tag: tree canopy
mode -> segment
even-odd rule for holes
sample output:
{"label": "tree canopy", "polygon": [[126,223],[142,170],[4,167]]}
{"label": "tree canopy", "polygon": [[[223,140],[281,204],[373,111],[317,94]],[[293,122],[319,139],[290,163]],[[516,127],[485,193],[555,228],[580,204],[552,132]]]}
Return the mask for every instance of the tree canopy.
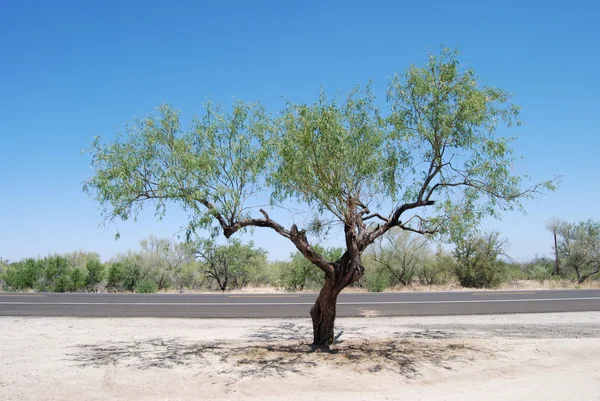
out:
{"label": "tree canopy", "polygon": [[[297,104],[290,102],[278,113],[270,113],[258,103],[235,102],[229,112],[208,102],[202,115],[183,128],[179,112],[165,104],[155,113],[130,123],[123,134],[106,143],[97,138],[91,146],[93,174],[83,188],[100,202],[106,221],[135,217],[147,201],[154,201],[157,217],[164,214],[168,203],[177,203],[189,213],[188,229],[191,234],[202,228],[216,227],[228,238],[240,230],[252,227],[267,227],[291,241],[301,254],[326,273],[326,283],[316,306],[334,304],[339,291],[362,276],[361,254],[370,244],[394,227],[421,234],[448,234],[478,221],[483,217],[522,207],[520,201],[543,189],[554,189],[553,180],[524,187],[524,176],[513,172],[512,138],[498,135],[498,126],[519,126],[519,108],[509,102],[509,94],[504,90],[480,85],[473,70],[460,68],[455,51],[445,49],[438,55],[430,55],[425,67],[411,66],[405,73],[389,79],[385,102],[378,101],[370,86],[357,87],[346,96],[328,99],[323,92],[314,104]],[[264,208],[257,210],[251,207],[254,198],[266,194],[272,207],[290,201],[306,205],[315,212],[313,223],[306,227],[285,227],[272,219]],[[306,229],[329,229],[343,231],[345,251],[339,260],[329,260],[310,245]],[[332,324],[323,334],[332,340]]]}

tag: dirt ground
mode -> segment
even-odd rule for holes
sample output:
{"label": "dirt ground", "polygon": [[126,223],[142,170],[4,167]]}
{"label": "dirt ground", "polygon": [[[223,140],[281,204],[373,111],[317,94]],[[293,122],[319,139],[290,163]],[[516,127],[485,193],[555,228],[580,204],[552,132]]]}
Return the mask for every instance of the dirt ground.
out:
{"label": "dirt ground", "polygon": [[336,325],[337,341],[330,352],[310,352],[311,327],[308,319],[239,319],[51,318],[0,317],[0,400],[357,400],[546,400],[600,401],[600,312],[581,313],[430,317],[365,318],[339,318]]}

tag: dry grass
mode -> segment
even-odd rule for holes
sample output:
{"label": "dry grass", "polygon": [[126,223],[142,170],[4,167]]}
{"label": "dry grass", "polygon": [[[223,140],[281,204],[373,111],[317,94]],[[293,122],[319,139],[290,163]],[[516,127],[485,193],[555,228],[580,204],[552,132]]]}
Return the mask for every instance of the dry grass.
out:
{"label": "dry grass", "polygon": [[[456,282],[443,285],[430,285],[432,286],[419,285],[397,286],[386,290],[383,292],[443,292],[484,291],[511,290],[545,290],[568,289],[600,289],[600,280],[591,280],[581,284],[567,280],[546,280],[542,282],[534,280],[518,280],[507,283],[503,283],[498,289],[480,289],[466,288],[461,286]],[[280,288],[269,286],[261,286],[259,287],[246,287],[241,289],[229,290],[225,293],[232,294],[256,294],[260,293],[271,294],[283,294],[290,293]],[[343,290],[344,293],[367,293],[368,291],[363,288],[349,287]],[[209,293],[222,293],[219,291],[191,290],[184,293],[198,294]],[[314,290],[304,290],[296,293],[314,293],[319,292]],[[168,290],[160,293],[179,293],[175,290]]]}

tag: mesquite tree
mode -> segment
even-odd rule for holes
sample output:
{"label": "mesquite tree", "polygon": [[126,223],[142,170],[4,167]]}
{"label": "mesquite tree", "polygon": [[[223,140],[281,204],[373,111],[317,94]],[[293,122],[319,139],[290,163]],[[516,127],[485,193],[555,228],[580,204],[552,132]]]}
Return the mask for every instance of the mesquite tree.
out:
{"label": "mesquite tree", "polygon": [[578,283],[582,284],[590,277],[600,274],[600,222],[591,219],[574,224],[559,220],[557,222],[557,230],[559,238],[557,246],[560,254],[564,259],[566,266],[573,268],[576,274]]}
{"label": "mesquite tree", "polygon": [[[362,254],[371,243],[394,227],[421,234],[445,234],[500,211],[521,207],[519,201],[542,188],[553,189],[551,181],[522,188],[522,177],[513,173],[511,139],[498,136],[497,125],[518,123],[518,108],[508,103],[508,94],[503,90],[478,85],[473,70],[460,70],[455,51],[443,50],[439,56],[431,56],[423,68],[412,66],[404,74],[390,78],[386,99],[381,108],[369,86],[353,90],[346,98],[329,100],[322,94],[315,104],[289,104],[274,117],[258,104],[236,102],[229,113],[209,103],[201,117],[194,119],[186,129],[181,126],[179,112],[164,104],[157,114],[136,120],[127,126],[126,133],[107,143],[95,140],[91,146],[93,174],[83,188],[99,201],[106,221],[133,218],[147,201],[153,202],[158,216],[164,215],[167,206],[177,204],[189,213],[188,229],[190,233],[209,228],[220,230],[227,239],[242,229],[267,228],[291,241],[298,251],[325,274],[325,282],[311,311],[315,348],[332,343],[337,297],[340,291],[363,276]],[[290,201],[308,206],[315,218],[303,229],[294,224],[288,227],[274,220],[264,208],[257,210],[249,206],[264,194],[272,207]],[[323,228],[343,232],[345,252],[336,260],[328,260],[312,246],[309,237],[314,230]]]}

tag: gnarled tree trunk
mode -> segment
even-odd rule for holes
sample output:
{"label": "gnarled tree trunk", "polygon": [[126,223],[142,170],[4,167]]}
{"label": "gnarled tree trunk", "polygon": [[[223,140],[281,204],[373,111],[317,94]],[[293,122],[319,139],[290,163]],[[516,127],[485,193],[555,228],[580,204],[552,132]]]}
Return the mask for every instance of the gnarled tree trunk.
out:
{"label": "gnarled tree trunk", "polygon": [[344,288],[360,279],[364,273],[364,266],[353,263],[345,254],[335,265],[335,274],[331,277],[327,277],[316,301],[310,312],[312,318],[314,339],[312,346],[316,349],[327,349],[334,339],[334,325],[336,314],[336,310],[337,296]]}

